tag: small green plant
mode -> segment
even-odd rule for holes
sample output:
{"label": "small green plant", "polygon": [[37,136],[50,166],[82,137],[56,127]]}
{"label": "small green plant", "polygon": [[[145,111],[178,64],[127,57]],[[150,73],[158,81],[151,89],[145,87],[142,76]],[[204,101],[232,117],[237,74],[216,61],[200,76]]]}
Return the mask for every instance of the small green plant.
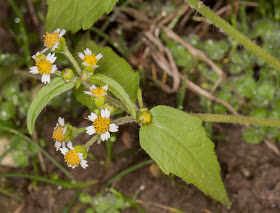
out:
{"label": "small green plant", "polygon": [[[85,169],[90,169],[87,159],[88,152],[92,144],[105,142],[116,132],[121,125],[133,123],[138,123],[140,127],[139,137],[141,146],[155,161],[165,174],[175,174],[187,182],[195,185],[207,194],[226,205],[231,205],[220,175],[220,167],[214,149],[214,144],[208,137],[202,125],[202,121],[226,122],[231,123],[245,123],[280,127],[280,120],[209,114],[191,114],[166,106],[156,106],[148,110],[143,103],[142,92],[139,86],[139,77],[125,60],[117,55],[111,48],[100,46],[91,40],[90,34],[86,33],[72,51],[68,46],[71,42],[64,37],[67,29],[75,33],[81,28],[88,29],[103,12],[109,12],[117,1],[109,1],[85,1],[79,2],[77,8],[77,2],[73,0],[58,0],[56,1],[48,1],[49,7],[46,24],[47,32],[44,37],[44,49],[32,56],[36,64],[30,68],[30,73],[40,75],[42,83],[47,84],[38,91],[29,108],[27,116],[27,127],[31,135],[33,133],[36,119],[44,107],[55,97],[72,89],[77,100],[89,108],[91,112],[86,118],[89,124],[81,128],[77,128],[66,122],[60,116],[52,134],[55,148],[61,152],[67,165],[73,169],[79,166]],[[246,46],[250,50],[274,67],[278,68],[279,62],[223,20],[218,17],[208,8],[204,6],[202,2],[194,0],[187,0],[190,4],[224,30]],[[72,64],[65,69],[59,70],[55,62],[59,53],[65,55]],[[91,139],[83,145],[76,145],[71,142],[76,136],[85,133],[90,135]],[[222,50],[213,56],[218,61],[228,49],[228,45],[222,42],[218,44]],[[210,52],[213,44],[209,41],[206,47]],[[58,11],[57,8],[65,8]]]}

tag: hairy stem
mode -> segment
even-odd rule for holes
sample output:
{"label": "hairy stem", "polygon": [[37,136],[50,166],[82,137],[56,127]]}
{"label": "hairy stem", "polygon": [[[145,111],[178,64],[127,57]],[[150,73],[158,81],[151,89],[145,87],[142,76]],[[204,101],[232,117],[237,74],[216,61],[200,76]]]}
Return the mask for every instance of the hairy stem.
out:
{"label": "hairy stem", "polygon": [[96,142],[99,136],[97,133],[95,136],[84,145],[84,147],[88,150],[91,145]]}
{"label": "hairy stem", "polygon": [[66,45],[63,53],[63,54],[68,58],[75,68],[79,76],[81,75],[82,71],[80,67],[77,62],[68,49]]}
{"label": "hairy stem", "polygon": [[259,118],[253,117],[240,116],[230,115],[211,114],[203,114],[197,113],[199,114],[191,114],[199,118],[203,121],[212,122],[231,123],[248,124],[265,126],[276,127],[280,127],[280,120],[270,119]]}
{"label": "hairy stem", "polygon": [[118,108],[119,108],[124,111],[128,113],[129,113],[129,112],[125,106],[122,102],[108,95],[106,97],[106,101],[107,101],[111,104]]}
{"label": "hairy stem", "polygon": [[125,116],[127,117],[122,117],[117,119],[113,121],[112,122],[117,125],[123,125],[129,123],[135,123],[138,121],[136,120],[131,116]]}
{"label": "hairy stem", "polygon": [[86,127],[77,129],[76,128],[73,130],[74,136],[76,136],[82,133],[86,132]]}
{"label": "hairy stem", "polygon": [[210,9],[206,6],[199,0],[185,0],[185,1],[208,19],[219,28],[220,28],[226,33],[235,39],[245,47],[256,55],[261,58],[265,61],[271,66],[277,70],[280,71],[280,62],[275,58],[262,49],[241,33],[233,27],[227,22],[223,19],[217,15]]}

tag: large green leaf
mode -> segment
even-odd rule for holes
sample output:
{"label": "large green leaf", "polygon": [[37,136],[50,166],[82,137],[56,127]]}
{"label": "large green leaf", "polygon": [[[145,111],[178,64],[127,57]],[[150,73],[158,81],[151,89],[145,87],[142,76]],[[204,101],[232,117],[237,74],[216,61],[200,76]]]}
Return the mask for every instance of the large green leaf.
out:
{"label": "large green leaf", "polygon": [[99,74],[92,76],[88,81],[94,84],[103,85],[108,84],[108,90],[110,91],[123,102],[126,107],[130,113],[135,119],[136,117],[136,112],[135,108],[128,95],[122,86],[117,82],[113,79],[105,75],[101,74]]}
{"label": "large green leaf", "polygon": [[104,12],[109,13],[117,2],[117,0],[50,0],[46,3],[48,3],[48,11],[46,21],[46,32],[50,32],[58,28],[69,30],[74,33],[81,29],[86,30],[90,28],[94,23]]}
{"label": "large green leaf", "polygon": [[[103,56],[98,63],[99,67],[95,71],[95,73],[100,73],[109,76],[118,82],[125,90],[129,95],[132,101],[135,102],[137,96],[137,92],[139,80],[139,76],[137,72],[134,72],[128,63],[124,59],[120,57],[109,47],[103,47],[98,45],[90,39],[89,34],[86,34],[77,45],[75,53],[77,57],[77,52],[83,52],[88,47],[93,53],[98,54],[102,52]],[[78,61],[81,61],[80,58],[76,57]]]}
{"label": "large green leaf", "polygon": [[75,82],[71,82],[67,83],[61,78],[57,77],[53,79],[52,78],[51,82],[39,90],[32,102],[28,110],[27,117],[27,126],[30,133],[31,134],[32,134],[34,127],[36,119],[39,114],[46,105],[55,97],[72,88],[75,86]]}
{"label": "large green leaf", "polygon": [[203,191],[206,194],[208,194],[217,200],[229,206],[230,202],[220,176],[220,168],[214,150],[214,145],[210,139],[208,138],[202,125],[202,121],[199,119],[181,111],[167,106],[158,106],[151,109],[150,111],[152,115],[152,123],[140,127],[140,146],[154,159],[165,174],[171,173],[177,175],[187,182],[193,184]]}

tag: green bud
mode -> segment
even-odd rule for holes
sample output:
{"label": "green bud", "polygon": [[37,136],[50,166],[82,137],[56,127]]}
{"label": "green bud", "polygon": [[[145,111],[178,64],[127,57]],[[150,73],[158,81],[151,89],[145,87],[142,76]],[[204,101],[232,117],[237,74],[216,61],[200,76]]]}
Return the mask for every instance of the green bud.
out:
{"label": "green bud", "polygon": [[99,107],[103,106],[103,105],[105,101],[105,96],[100,96],[102,97],[92,97],[93,100],[96,106]]}
{"label": "green bud", "polygon": [[101,112],[99,109],[94,109],[93,113],[94,112],[97,116],[100,116]]}
{"label": "green bud", "polygon": [[79,145],[75,145],[77,146],[74,146],[74,148],[77,152],[82,153],[83,153],[83,156],[85,160],[87,157],[87,149],[83,146]]}
{"label": "green bud", "polygon": [[139,114],[137,119],[139,123],[143,125],[147,124],[151,122],[151,117],[152,117],[150,112],[146,111],[141,111],[143,112],[139,112],[141,113]]}
{"label": "green bud", "polygon": [[88,75],[86,71],[85,73],[84,70],[81,74],[81,79],[82,81],[86,81],[88,79]]}
{"label": "green bud", "polygon": [[41,53],[39,54],[37,54],[39,55],[34,58],[36,59],[34,59],[37,64],[40,60],[45,59],[46,59],[46,55],[45,55]]}
{"label": "green bud", "polygon": [[104,109],[108,108],[106,109],[110,110],[111,113],[113,113],[115,109],[115,107],[111,104],[107,103],[104,105]]}
{"label": "green bud", "polygon": [[62,75],[63,77],[66,82],[70,82],[68,81],[72,79],[74,75],[72,70],[68,68],[67,68],[62,71]]}

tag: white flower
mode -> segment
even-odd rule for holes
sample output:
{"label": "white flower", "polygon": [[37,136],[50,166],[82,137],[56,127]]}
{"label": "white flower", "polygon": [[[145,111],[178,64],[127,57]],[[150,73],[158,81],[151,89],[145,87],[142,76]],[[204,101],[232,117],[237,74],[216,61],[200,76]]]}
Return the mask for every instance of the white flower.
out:
{"label": "white flower", "polygon": [[96,87],[93,83],[91,87],[90,86],[90,91],[84,91],[84,93],[89,95],[93,97],[98,97],[105,96],[107,95],[108,85],[107,83],[105,86],[101,87]]}
{"label": "white flower", "polygon": [[51,49],[53,51],[58,47],[60,40],[61,36],[62,38],[66,32],[66,30],[58,28],[54,32],[50,33],[47,32],[45,36],[44,34],[44,45],[46,48],[41,52],[44,52],[49,49]]}
{"label": "white flower", "polygon": [[[33,74],[39,74],[39,72],[42,76],[41,80],[43,84],[50,83],[50,75],[56,71],[57,69],[56,65],[53,65],[54,61],[55,63],[56,58],[55,54],[49,53],[46,57],[46,59],[42,59],[36,62],[36,65],[31,67],[29,72]],[[36,58],[36,55],[35,56]]]}
{"label": "white flower", "polygon": [[94,113],[90,113],[92,114],[88,116],[88,119],[92,121],[93,122],[91,126],[89,126],[86,128],[87,132],[86,133],[90,135],[92,135],[96,133],[100,135],[101,135],[101,140],[104,141],[108,140],[110,137],[110,133],[108,132],[116,132],[118,131],[118,127],[116,124],[112,123],[111,124],[110,115],[110,110],[107,109],[107,107],[104,111],[102,108],[101,112],[101,116],[98,116]]}
{"label": "white flower", "polygon": [[65,142],[66,138],[65,135],[67,128],[67,126],[64,126],[64,119],[60,117],[58,119],[58,123],[57,123],[55,128],[54,129],[52,138],[56,141],[54,146],[56,147],[56,151],[58,151],[61,147],[65,147]]}
{"label": "white flower", "polygon": [[64,147],[59,149],[64,156],[66,164],[67,162],[68,167],[72,167],[73,169],[79,165],[81,165],[81,167],[85,169],[89,166],[88,165],[86,160],[84,160],[83,153],[81,153],[75,150],[72,144],[72,142],[69,142],[67,145],[68,148]]}
{"label": "white flower", "polygon": [[96,68],[100,66],[96,65],[97,63],[103,56],[101,53],[96,56],[92,52],[89,48],[86,48],[86,50],[84,50],[84,54],[81,52],[78,53],[78,56],[83,60],[82,64],[86,67]]}

